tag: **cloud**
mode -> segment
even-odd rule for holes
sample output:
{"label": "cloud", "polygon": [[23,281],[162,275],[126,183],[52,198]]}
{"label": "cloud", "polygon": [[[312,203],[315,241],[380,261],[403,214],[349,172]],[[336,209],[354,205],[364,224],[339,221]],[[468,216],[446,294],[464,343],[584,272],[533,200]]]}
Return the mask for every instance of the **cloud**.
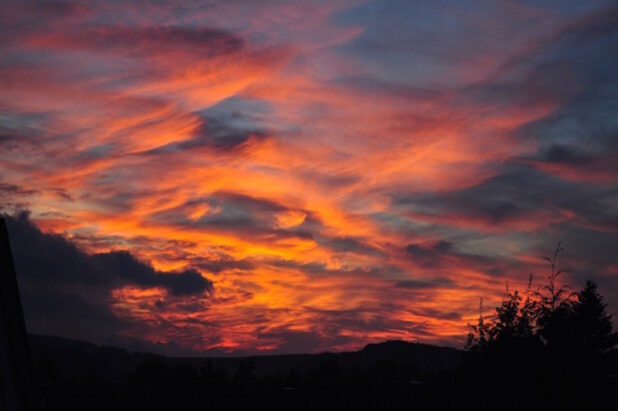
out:
{"label": "cloud", "polygon": [[481,223],[488,228],[492,226],[501,229],[512,227],[520,227],[524,229],[532,229],[563,221],[572,221],[580,225],[614,230],[618,227],[616,219],[604,204],[612,199],[616,194],[616,189],[611,187],[597,187],[582,183],[566,181],[525,166],[521,167],[516,166],[512,171],[506,171],[468,188],[441,193],[416,194],[410,197],[399,197],[396,201],[407,207],[431,210],[438,216],[443,215],[455,222],[459,221],[463,225],[476,225]]}
{"label": "cloud", "polygon": [[452,243],[441,240],[431,244],[425,245],[411,244],[406,247],[406,251],[414,260],[422,265],[428,266],[432,266],[442,262],[443,258],[442,257],[452,249]]}
{"label": "cloud", "polygon": [[168,291],[171,299],[195,296],[206,298],[213,290],[212,282],[194,270],[171,272],[158,271],[125,251],[115,251],[97,254],[87,254],[70,241],[60,235],[43,233],[30,221],[26,212],[16,216],[5,215],[16,269],[20,285],[28,328],[32,332],[42,332],[95,338],[99,341],[108,333],[116,334],[129,327],[132,321],[117,316],[110,307],[113,290],[129,286],[145,289],[160,287]]}
{"label": "cloud", "polygon": [[253,239],[264,238],[276,239],[297,238],[309,239],[313,236],[303,225],[303,220],[295,219],[289,224],[281,224],[289,214],[304,216],[303,210],[296,210],[272,200],[234,192],[218,191],[204,198],[193,198],[174,208],[155,213],[150,217],[152,222],[158,224],[163,223],[200,231],[209,230],[223,233],[236,232],[242,232],[245,237]]}
{"label": "cloud", "polygon": [[252,142],[259,142],[269,137],[263,131],[257,130],[249,130],[235,129],[231,127],[226,123],[214,118],[206,118],[196,131],[196,137],[189,141],[178,144],[176,149],[187,150],[192,150],[202,148],[210,148],[224,152],[239,149],[245,147]]}
{"label": "cloud", "polygon": [[[443,267],[452,271],[457,270],[453,267],[463,267],[476,269],[488,272],[492,270],[498,270],[495,266],[496,262],[487,256],[464,253],[457,251],[451,242],[443,240],[427,242],[419,244],[409,244],[405,249],[406,254],[411,261],[418,267],[429,268],[433,269]],[[447,285],[440,277],[435,278],[437,287]]]}
{"label": "cloud", "polygon": [[157,271],[147,264],[138,260],[127,251],[117,251],[88,255],[68,240],[59,235],[43,233],[30,222],[27,214],[23,213],[15,217],[5,214],[15,256],[16,264],[25,277],[43,281],[53,281],[60,285],[81,284],[108,287],[130,284],[143,287],[164,287],[174,295],[199,294],[212,291],[212,283],[194,270],[188,270],[177,272],[163,272]]}
{"label": "cloud", "polygon": [[9,212],[27,206],[27,199],[38,192],[33,189],[26,189],[16,184],[0,182],[0,211]]}
{"label": "cloud", "polygon": [[172,293],[176,295],[189,295],[212,291],[212,283],[203,277],[200,273],[195,270],[187,270],[176,273],[164,273],[158,272],[150,266],[139,261],[128,252],[124,251],[118,251],[102,254],[98,254],[91,256],[93,264],[101,267],[113,276],[117,276],[137,285],[144,287],[154,287],[161,286],[166,288]]}
{"label": "cloud", "polygon": [[516,156],[512,160],[530,164],[547,173],[569,180],[606,184],[616,184],[616,158],[618,154],[618,145],[615,137],[618,132],[618,126],[614,114],[618,108],[618,103],[612,96],[618,89],[618,79],[615,74],[618,56],[611,51],[618,45],[618,30],[614,23],[618,16],[618,8],[612,6],[565,23],[545,36],[538,39],[523,52],[513,56],[489,79],[464,88],[462,94],[474,102],[480,102],[492,112],[522,111],[529,107],[536,107],[539,115],[519,124],[508,132],[511,138],[524,143],[534,141],[539,149],[531,154]]}
{"label": "cloud", "polygon": [[17,195],[31,195],[37,192],[33,190],[24,189],[17,185],[16,184],[0,183],[0,192],[2,196]]}
{"label": "cloud", "polygon": [[362,239],[349,236],[337,237],[327,237],[319,236],[317,242],[327,247],[328,247],[337,252],[348,252],[360,254],[368,254],[381,255],[384,253],[375,247],[367,243]]}
{"label": "cloud", "polygon": [[[21,234],[19,264],[30,269],[22,278],[31,322],[41,330],[101,339],[105,335],[181,352],[274,350],[345,349],[390,337],[456,343],[467,333],[466,322],[477,314],[479,296],[499,303],[506,279],[514,287],[527,280],[529,271],[544,272],[535,261],[560,239],[566,243],[576,282],[589,275],[612,288],[618,275],[612,241],[618,228],[617,153],[616,8],[602,8],[606,1],[521,4],[501,1],[488,8],[463,0],[447,10],[430,3],[342,2],[157,2],[144,11],[142,2],[10,4],[0,10],[0,199],[5,207],[32,209],[32,220],[13,218],[12,229]],[[607,292],[610,308],[616,306],[618,295]]]}
{"label": "cloud", "polygon": [[234,259],[229,256],[221,256],[215,259],[199,259],[195,264],[201,269],[217,274],[224,271],[231,270],[251,270],[255,268],[256,264],[246,259],[238,260]]}
{"label": "cloud", "polygon": [[452,287],[456,285],[453,280],[452,280],[447,277],[427,277],[429,278],[415,279],[397,281],[394,286],[398,288],[416,290],[431,289],[444,286],[447,287]]}
{"label": "cloud", "polygon": [[36,47],[45,47],[108,51],[120,53],[134,53],[151,57],[155,54],[162,54],[195,53],[194,58],[211,58],[240,51],[243,47],[243,40],[223,30],[201,27],[195,28],[163,26],[142,27],[108,26],[86,28],[77,36],[64,32],[48,34],[30,39],[30,45]]}

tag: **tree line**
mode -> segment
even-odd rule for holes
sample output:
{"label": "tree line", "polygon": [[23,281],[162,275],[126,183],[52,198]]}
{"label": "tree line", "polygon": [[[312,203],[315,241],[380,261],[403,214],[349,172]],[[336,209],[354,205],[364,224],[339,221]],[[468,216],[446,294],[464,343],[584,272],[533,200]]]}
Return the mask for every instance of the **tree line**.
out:
{"label": "tree line", "polygon": [[[561,284],[561,275],[568,271],[558,268],[558,259],[564,249],[560,242],[551,257],[546,257],[550,269],[545,284],[535,287],[532,273],[527,288],[522,294],[517,290],[511,291],[508,286],[502,302],[495,310],[495,314],[489,321],[484,315],[481,299],[478,323],[472,326],[466,345],[468,376],[477,381],[484,381],[494,388],[494,393],[504,394],[514,387],[524,390],[532,386],[545,390],[547,403],[551,403],[551,395],[556,395],[561,405],[570,408],[569,398],[586,398],[581,391],[594,392],[607,381],[610,359],[615,360],[614,348],[618,342],[618,334],[612,331],[612,319],[595,282],[588,280],[582,290],[574,291],[569,285]],[[538,398],[540,392],[536,392],[533,397]]]}

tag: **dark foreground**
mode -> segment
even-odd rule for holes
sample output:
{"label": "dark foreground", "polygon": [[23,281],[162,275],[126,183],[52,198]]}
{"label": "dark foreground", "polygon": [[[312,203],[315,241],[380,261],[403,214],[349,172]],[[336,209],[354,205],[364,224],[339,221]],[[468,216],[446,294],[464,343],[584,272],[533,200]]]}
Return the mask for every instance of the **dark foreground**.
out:
{"label": "dark foreground", "polygon": [[551,409],[617,409],[618,403],[614,394],[618,392],[617,352],[610,353],[604,360],[603,375],[557,376],[552,378],[521,380],[504,376],[481,375],[470,367],[465,353],[456,349],[394,341],[368,346],[357,352],[233,358],[171,358],[108,347],[99,347],[88,343],[53,337],[30,336],[39,393],[45,410],[209,410],[252,409],[294,410],[344,409],[400,410],[407,409],[484,409],[488,410]]}

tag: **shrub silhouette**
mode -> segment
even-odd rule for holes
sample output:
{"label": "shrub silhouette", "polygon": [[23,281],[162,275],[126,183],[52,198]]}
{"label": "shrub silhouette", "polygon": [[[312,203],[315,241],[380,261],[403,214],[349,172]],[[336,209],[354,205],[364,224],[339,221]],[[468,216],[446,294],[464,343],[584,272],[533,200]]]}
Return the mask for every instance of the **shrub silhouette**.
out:
{"label": "shrub silhouette", "polygon": [[576,405],[582,409],[595,409],[598,398],[593,395],[607,380],[608,369],[606,365],[615,352],[611,352],[618,342],[618,335],[612,332],[611,316],[606,312],[606,305],[594,282],[588,281],[581,291],[573,292],[569,285],[559,285],[559,276],[566,271],[557,268],[557,260],[563,249],[559,243],[552,257],[546,259],[551,267],[546,284],[534,290],[532,273],[524,297],[517,291],[511,292],[508,287],[502,303],[497,307],[492,321],[488,321],[483,317],[482,300],[478,323],[472,327],[466,347],[468,352],[467,371],[474,379],[484,381],[491,385],[490,394],[502,398],[513,393],[513,389],[521,389],[528,396],[558,409],[569,409]]}

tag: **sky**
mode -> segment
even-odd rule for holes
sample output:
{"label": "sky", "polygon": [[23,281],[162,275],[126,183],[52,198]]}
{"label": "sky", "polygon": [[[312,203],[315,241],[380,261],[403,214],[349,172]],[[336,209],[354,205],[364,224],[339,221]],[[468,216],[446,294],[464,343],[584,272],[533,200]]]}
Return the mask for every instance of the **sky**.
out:
{"label": "sky", "polygon": [[258,1],[128,1],[96,2],[6,2],[0,10],[0,205],[6,216],[29,331],[176,355],[315,352],[357,349],[371,342],[400,339],[461,347],[478,314],[480,298],[488,315],[508,288],[522,290],[533,272],[535,288],[544,282],[548,269],[543,259],[563,240],[562,281],[578,289],[587,278],[597,282],[611,312],[618,313],[618,3],[607,1]]}

